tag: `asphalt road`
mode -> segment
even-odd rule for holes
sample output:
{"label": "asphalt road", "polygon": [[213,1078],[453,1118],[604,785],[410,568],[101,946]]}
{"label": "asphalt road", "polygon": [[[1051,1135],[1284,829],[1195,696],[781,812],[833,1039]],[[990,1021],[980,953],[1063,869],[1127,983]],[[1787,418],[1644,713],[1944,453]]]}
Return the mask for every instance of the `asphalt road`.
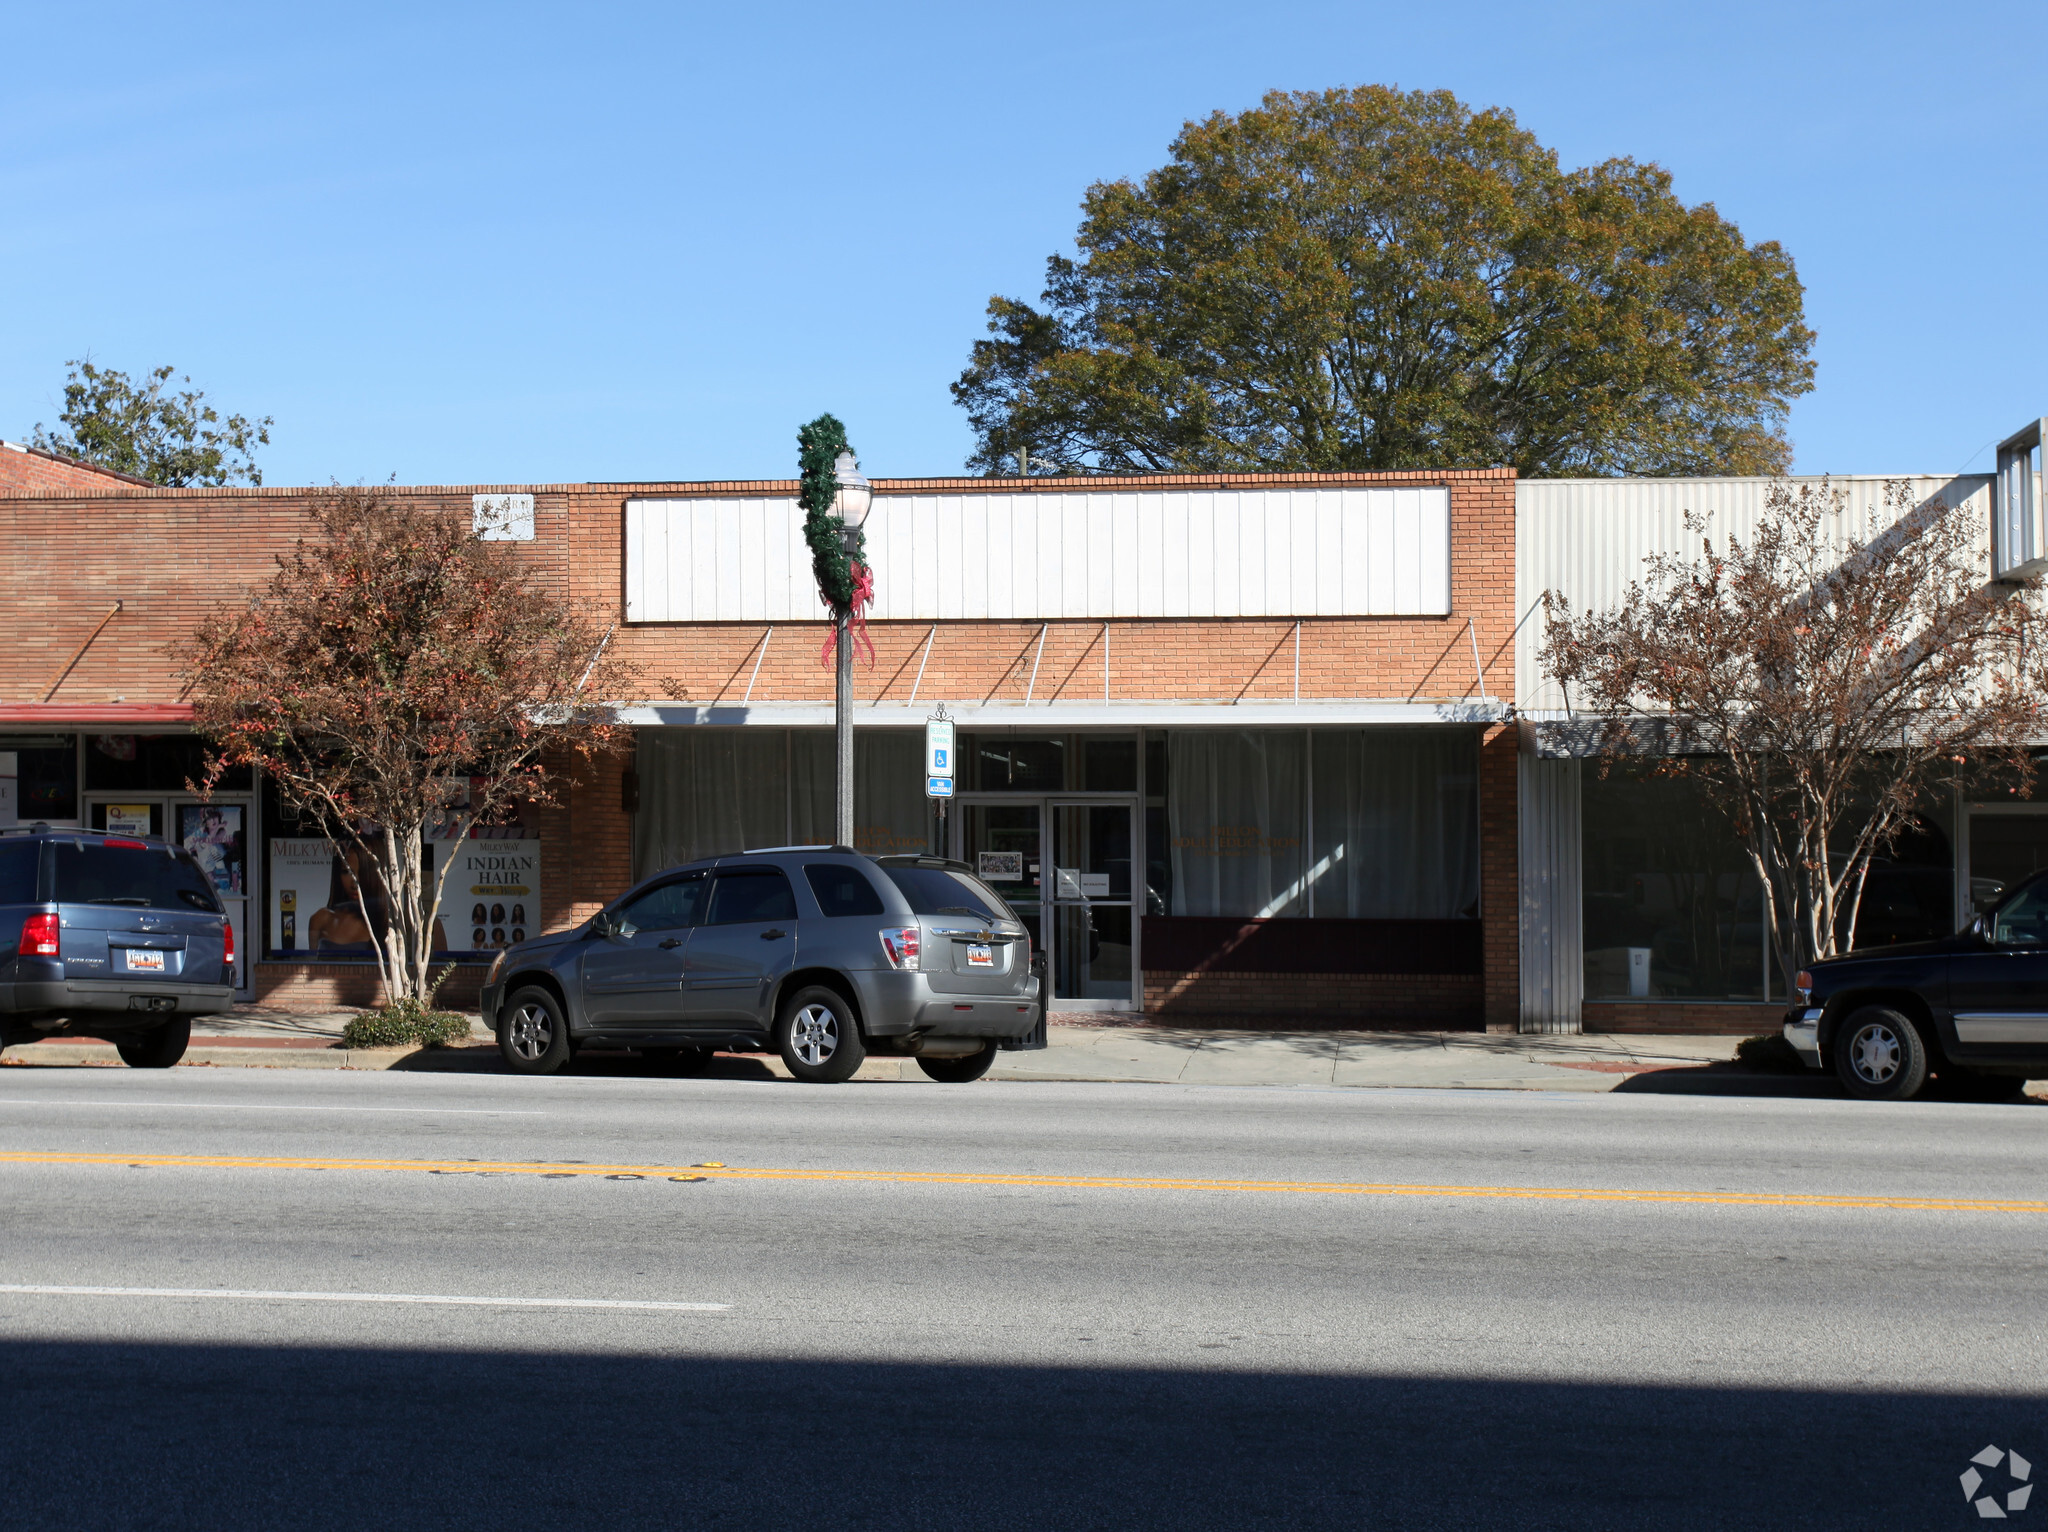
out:
{"label": "asphalt road", "polygon": [[[567,1527],[1262,1528],[1949,1527],[1981,1524],[1957,1480],[1987,1444],[2048,1464],[2048,1108],[1484,1092],[1029,1084],[804,1086],[765,1080],[0,1068],[0,1521],[11,1527]],[[2018,1490],[2001,1461],[1980,1493]]]}

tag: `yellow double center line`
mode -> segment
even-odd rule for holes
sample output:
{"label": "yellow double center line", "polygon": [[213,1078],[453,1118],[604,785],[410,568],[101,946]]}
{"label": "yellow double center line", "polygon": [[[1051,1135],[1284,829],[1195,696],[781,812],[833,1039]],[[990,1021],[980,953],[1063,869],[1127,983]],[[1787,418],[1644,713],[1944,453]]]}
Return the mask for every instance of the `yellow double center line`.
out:
{"label": "yellow double center line", "polygon": [[715,1163],[672,1165],[266,1157],[251,1156],[0,1152],[0,1164],[102,1166],[106,1167],[438,1173],[578,1177],[1006,1187],[1075,1190],[1276,1193],[1357,1196],[1924,1211],[2048,1214],[2048,1202],[2031,1200],[1827,1195],[1795,1193],[1293,1181],[736,1167]]}

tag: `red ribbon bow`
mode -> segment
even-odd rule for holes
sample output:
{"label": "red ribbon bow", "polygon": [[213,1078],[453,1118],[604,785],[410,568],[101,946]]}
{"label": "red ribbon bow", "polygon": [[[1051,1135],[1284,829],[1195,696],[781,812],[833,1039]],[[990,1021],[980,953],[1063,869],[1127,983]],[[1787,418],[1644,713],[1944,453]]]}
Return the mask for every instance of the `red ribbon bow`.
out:
{"label": "red ribbon bow", "polygon": [[[859,561],[848,561],[852,587],[849,605],[852,652],[859,658],[865,650],[865,660],[870,669],[875,664],[876,652],[869,635],[862,609],[873,602],[874,590],[873,570]],[[821,666],[830,667],[837,637],[836,623],[828,633],[820,655]]]}

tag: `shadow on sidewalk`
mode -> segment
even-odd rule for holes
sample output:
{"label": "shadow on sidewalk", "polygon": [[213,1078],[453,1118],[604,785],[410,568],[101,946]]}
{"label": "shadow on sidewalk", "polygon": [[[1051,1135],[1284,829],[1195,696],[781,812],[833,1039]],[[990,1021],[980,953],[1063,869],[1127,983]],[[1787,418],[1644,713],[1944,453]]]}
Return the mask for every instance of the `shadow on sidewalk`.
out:
{"label": "shadow on sidewalk", "polygon": [[[0,1344],[0,1395],[9,1420],[34,1424],[9,1461],[8,1522],[26,1528],[276,1529],[884,1528],[931,1529],[1501,1529],[1934,1527],[1975,1524],[1957,1477],[1984,1446],[2048,1440],[2044,1396],[1637,1386],[1092,1367],[866,1363],[547,1353],[15,1340]],[[661,1346],[661,1324],[639,1332]]]}

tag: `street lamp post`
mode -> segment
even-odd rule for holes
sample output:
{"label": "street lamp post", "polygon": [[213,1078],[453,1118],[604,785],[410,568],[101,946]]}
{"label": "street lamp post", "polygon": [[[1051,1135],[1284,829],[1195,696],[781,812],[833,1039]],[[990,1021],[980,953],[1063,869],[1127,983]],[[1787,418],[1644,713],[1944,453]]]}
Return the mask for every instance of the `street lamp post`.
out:
{"label": "street lamp post", "polygon": [[[834,602],[835,644],[835,845],[851,847],[854,842],[854,758],[852,728],[852,602]],[[839,452],[834,464],[835,493],[832,509],[840,523],[842,544],[849,556],[859,552],[859,533],[872,503],[872,485],[859,471],[857,459],[850,449]]]}

